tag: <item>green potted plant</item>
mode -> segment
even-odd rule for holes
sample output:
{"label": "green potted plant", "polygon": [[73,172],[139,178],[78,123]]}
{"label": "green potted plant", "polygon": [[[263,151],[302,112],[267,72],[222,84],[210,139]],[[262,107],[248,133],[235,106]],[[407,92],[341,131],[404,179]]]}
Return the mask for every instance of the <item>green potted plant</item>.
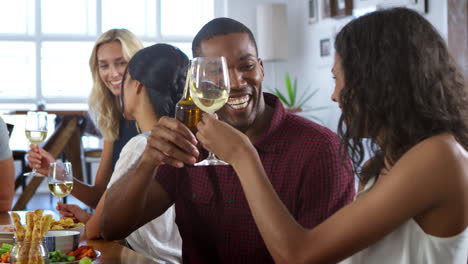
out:
{"label": "green potted plant", "polygon": [[285,73],[285,84],[286,94],[284,94],[276,88],[271,92],[277,96],[282,102],[285,106],[289,112],[296,113],[300,113],[300,115],[314,120],[322,124],[323,124],[322,120],[312,113],[313,112],[324,109],[329,108],[329,106],[313,107],[305,107],[305,103],[318,93],[319,88],[315,89],[311,91],[309,85],[300,97],[297,96],[297,78],[294,78],[294,81],[292,83],[289,73]]}

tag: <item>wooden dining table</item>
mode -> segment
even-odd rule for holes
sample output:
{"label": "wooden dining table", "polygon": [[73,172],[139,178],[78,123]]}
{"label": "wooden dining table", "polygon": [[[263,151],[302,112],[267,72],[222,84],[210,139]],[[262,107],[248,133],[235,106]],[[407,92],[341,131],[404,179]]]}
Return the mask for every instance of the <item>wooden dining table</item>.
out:
{"label": "wooden dining table", "polygon": [[[146,264],[157,263],[139,253],[134,251],[123,245],[118,241],[94,240],[82,240],[79,245],[88,245],[93,246],[93,248],[101,253],[97,258],[93,259],[92,263],[99,264]],[[7,225],[12,224],[9,213],[3,212],[5,213],[0,213],[0,225]],[[45,210],[44,213],[45,214],[51,213],[56,220],[57,213]],[[24,215],[26,211],[18,211],[20,215]],[[23,219],[25,217],[20,217]]]}

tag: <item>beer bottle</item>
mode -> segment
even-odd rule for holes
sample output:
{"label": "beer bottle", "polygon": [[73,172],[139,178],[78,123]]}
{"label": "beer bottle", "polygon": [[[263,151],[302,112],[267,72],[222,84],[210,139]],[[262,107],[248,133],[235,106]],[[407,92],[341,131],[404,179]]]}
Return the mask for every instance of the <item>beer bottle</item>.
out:
{"label": "beer bottle", "polygon": [[183,95],[179,102],[176,105],[175,118],[183,123],[195,134],[197,131],[196,127],[201,117],[202,112],[194,103],[190,94],[189,87],[191,80],[191,68],[189,64]]}

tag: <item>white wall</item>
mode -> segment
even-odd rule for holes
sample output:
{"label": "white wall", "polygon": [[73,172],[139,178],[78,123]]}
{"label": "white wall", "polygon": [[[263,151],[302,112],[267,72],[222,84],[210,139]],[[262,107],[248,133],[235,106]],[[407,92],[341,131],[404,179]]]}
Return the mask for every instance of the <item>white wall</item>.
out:
{"label": "white wall", "polygon": [[[330,73],[333,62],[333,54],[328,57],[320,57],[320,51],[319,47],[320,39],[331,38],[338,32],[340,28],[350,21],[352,17],[339,19],[321,18],[321,0],[319,0],[319,21],[314,24],[308,24],[308,0],[227,0],[227,16],[240,21],[247,26],[256,34],[256,5],[266,3],[286,3],[288,7],[289,49],[289,57],[288,61],[275,63],[265,62],[266,73],[264,86],[284,88],[284,73],[288,72],[298,78],[298,89],[300,94],[308,87],[312,89],[320,88],[318,94],[307,103],[308,107],[331,106],[329,108],[315,112],[316,116],[323,120],[324,125],[335,131],[337,125],[340,112],[338,108],[330,99],[334,84]],[[424,16],[437,28],[443,37],[447,40],[447,0],[429,0],[429,13]],[[370,7],[389,0],[354,0],[354,6],[358,8]],[[392,0],[401,2],[406,0]]]}

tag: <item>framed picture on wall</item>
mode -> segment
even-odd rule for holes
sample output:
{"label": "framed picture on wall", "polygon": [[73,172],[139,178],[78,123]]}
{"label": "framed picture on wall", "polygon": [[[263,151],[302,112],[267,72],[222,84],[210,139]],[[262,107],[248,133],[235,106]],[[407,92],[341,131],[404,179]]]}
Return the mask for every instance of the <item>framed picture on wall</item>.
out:
{"label": "framed picture on wall", "polygon": [[426,14],[430,11],[429,10],[428,0],[404,0],[406,1],[392,2],[381,2],[376,6],[378,10],[391,8],[396,7],[404,7],[412,9],[422,14]]}
{"label": "framed picture on wall", "polygon": [[330,56],[331,52],[331,39],[329,38],[325,38],[327,39],[321,39],[320,42],[320,57],[326,57]]}
{"label": "framed picture on wall", "polygon": [[353,0],[329,0],[330,8],[330,13],[331,17],[337,18],[352,15],[353,7]]}
{"label": "framed picture on wall", "polygon": [[308,0],[308,20],[309,24],[315,23],[318,22],[318,0]]}
{"label": "framed picture on wall", "polygon": [[322,14],[322,19],[328,18],[331,17],[331,11],[330,0],[321,0]]}

